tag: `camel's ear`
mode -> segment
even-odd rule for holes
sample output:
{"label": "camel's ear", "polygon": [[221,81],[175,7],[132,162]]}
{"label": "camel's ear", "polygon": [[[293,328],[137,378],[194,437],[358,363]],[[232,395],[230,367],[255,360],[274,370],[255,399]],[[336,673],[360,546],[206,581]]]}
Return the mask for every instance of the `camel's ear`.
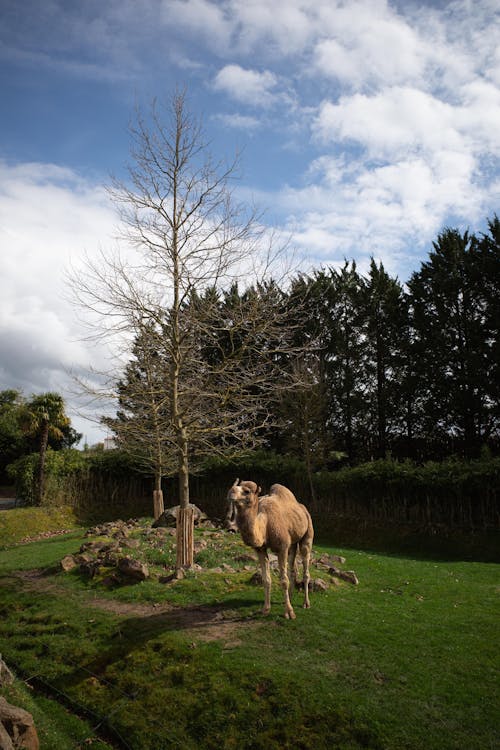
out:
{"label": "camel's ear", "polygon": [[239,482],[239,478],[237,478],[233,484],[233,487],[236,487],[237,486]]}
{"label": "camel's ear", "polygon": [[259,495],[261,491],[261,487],[259,486],[257,486],[256,495]]}

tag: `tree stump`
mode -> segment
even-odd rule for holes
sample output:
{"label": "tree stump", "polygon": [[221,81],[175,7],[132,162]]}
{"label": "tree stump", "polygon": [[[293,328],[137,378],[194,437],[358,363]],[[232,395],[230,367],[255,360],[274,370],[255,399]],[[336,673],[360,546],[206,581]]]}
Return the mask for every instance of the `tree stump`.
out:
{"label": "tree stump", "polygon": [[194,535],[194,509],[191,505],[186,508],[180,507],[178,513],[176,527],[177,544],[176,565],[177,570],[191,567],[193,563],[194,545],[193,541]]}

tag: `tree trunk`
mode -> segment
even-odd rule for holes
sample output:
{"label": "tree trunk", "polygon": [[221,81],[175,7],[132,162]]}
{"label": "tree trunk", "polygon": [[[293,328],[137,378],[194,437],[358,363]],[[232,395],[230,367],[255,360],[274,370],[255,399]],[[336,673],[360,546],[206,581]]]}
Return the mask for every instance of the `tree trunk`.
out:
{"label": "tree trunk", "polygon": [[164,511],[164,506],[163,493],[161,489],[159,490],[153,490],[153,513],[155,522],[161,515]]}
{"label": "tree trunk", "polygon": [[193,539],[194,527],[194,508],[190,506],[184,509],[181,505],[178,512],[176,530],[177,545],[176,566],[176,570],[192,567],[194,554],[193,555],[194,543]]}
{"label": "tree trunk", "polygon": [[41,505],[44,493],[45,483],[45,463],[48,441],[49,421],[43,420],[40,441],[38,473],[38,484],[35,498],[37,506]]}
{"label": "tree trunk", "polygon": [[164,511],[164,507],[163,494],[161,486],[161,472],[156,471],[155,476],[155,481],[153,493],[153,510],[154,520],[156,521]]}
{"label": "tree trunk", "polygon": [[193,563],[194,551],[194,510],[189,504],[189,474],[188,451],[188,442],[184,430],[181,430],[179,450],[179,495],[180,505],[177,520],[177,550],[176,569],[191,567]]}

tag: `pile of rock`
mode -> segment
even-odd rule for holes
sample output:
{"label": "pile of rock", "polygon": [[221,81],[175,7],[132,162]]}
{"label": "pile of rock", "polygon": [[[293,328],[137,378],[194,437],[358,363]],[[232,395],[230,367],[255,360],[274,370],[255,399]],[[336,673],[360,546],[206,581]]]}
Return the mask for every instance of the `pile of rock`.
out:
{"label": "pile of rock", "polygon": [[[84,542],[81,546],[78,553],[65,556],[60,563],[63,570],[68,571],[78,568],[81,573],[91,578],[100,573],[103,568],[112,569],[102,583],[108,584],[121,582],[125,579],[136,581],[142,581],[149,577],[148,567],[143,563],[130,557],[126,550],[138,549],[140,545],[139,539],[129,538],[130,533],[137,530],[140,526],[139,520],[134,519],[126,521],[119,520],[92,527],[86,532],[85,536],[94,536],[107,537],[107,540],[100,540]],[[146,534],[152,530],[145,530]]]}
{"label": "pile of rock", "polygon": [[333,579],[341,579],[354,585],[358,585],[359,581],[354,571],[345,571],[337,567],[334,563],[344,564],[346,562],[345,558],[337,555],[324,555],[314,561],[316,567],[326,570],[331,575]]}
{"label": "pile of rock", "polygon": [[[165,548],[166,536],[175,536],[175,526],[179,505],[166,510],[152,526],[146,526],[137,519],[119,520],[98,525],[88,529],[85,536],[100,537],[83,543],[77,553],[64,557],[60,563],[63,570],[68,571],[78,568],[81,573],[91,578],[104,572],[103,585],[114,585],[125,582],[140,582],[150,577],[150,571],[145,563],[136,558],[140,556],[141,541],[149,547],[160,549]],[[337,555],[323,555],[318,558],[313,558],[311,562],[317,569],[326,571],[331,577],[329,581],[319,578],[311,579],[309,586],[314,591],[324,591],[331,585],[339,585],[340,579],[356,586],[359,582],[354,571],[344,571],[337,566],[346,562],[344,558]],[[224,563],[209,570],[216,573],[239,572],[247,571],[254,572],[250,582],[262,586],[262,580],[255,555],[240,553],[235,556],[235,566]],[[195,523],[208,529],[201,536],[209,535],[216,545],[219,536],[223,536],[226,532],[219,530],[213,531],[216,527],[199,508],[193,506],[195,513]],[[179,579],[179,574],[174,572],[160,576],[159,581],[164,583]],[[207,547],[208,541],[202,537],[195,544],[195,556]],[[270,553],[270,564],[273,571],[278,568],[277,556]],[[201,571],[202,567],[195,563],[191,570]],[[302,584],[298,582],[296,587],[300,588]]]}

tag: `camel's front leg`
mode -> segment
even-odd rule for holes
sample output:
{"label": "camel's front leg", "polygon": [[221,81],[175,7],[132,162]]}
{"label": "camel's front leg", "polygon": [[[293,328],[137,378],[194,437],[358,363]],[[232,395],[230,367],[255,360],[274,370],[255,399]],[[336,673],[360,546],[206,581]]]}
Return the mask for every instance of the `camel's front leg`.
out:
{"label": "camel's front leg", "polygon": [[281,586],[284,593],[285,613],[285,618],[290,619],[295,619],[296,616],[290,601],[289,592],[289,578],[287,573],[288,551],[286,548],[278,553],[278,558],[280,574]]}
{"label": "camel's front leg", "polygon": [[269,559],[267,549],[257,549],[259,560],[264,589],[264,598],[265,596],[264,606],[262,612],[265,615],[269,614],[271,607],[271,576]]}

